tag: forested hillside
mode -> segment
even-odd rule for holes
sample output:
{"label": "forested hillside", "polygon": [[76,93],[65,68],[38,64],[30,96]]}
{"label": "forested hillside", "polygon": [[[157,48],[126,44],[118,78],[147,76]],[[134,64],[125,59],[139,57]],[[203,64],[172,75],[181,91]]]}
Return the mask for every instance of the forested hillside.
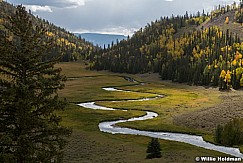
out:
{"label": "forested hillside", "polygon": [[[81,59],[88,59],[90,54],[96,47],[95,47],[90,43],[82,39],[77,37],[63,28],[55,26],[53,23],[47,22],[49,21],[33,16],[30,11],[29,14],[32,15],[33,22],[39,24],[47,29],[46,34],[46,39],[53,39],[54,44],[54,48],[52,50],[52,55],[55,56],[61,53],[62,55],[62,61],[75,61]],[[6,2],[0,2],[0,31],[3,32],[7,32],[5,29],[4,25],[6,25],[6,17],[10,16],[15,12],[16,8],[8,3]]]}
{"label": "forested hillside", "polygon": [[[126,40],[122,41],[117,45],[110,46],[109,48],[92,53],[90,68],[100,70],[109,70],[115,72],[137,73],[154,72],[160,73],[162,79],[199,85],[203,85],[218,86],[222,89],[227,89],[231,87],[238,89],[243,87],[243,61],[242,57],[243,51],[243,44],[239,35],[239,31],[231,30],[236,26],[241,26],[242,20],[243,7],[242,2],[239,6],[235,4],[224,6],[218,6],[215,10],[210,13],[199,12],[194,15],[188,15],[188,13],[182,16],[161,17],[160,19],[150,23],[146,27],[142,28],[131,37]],[[217,21],[221,23],[221,26],[217,26]],[[227,26],[234,26],[231,28],[227,28]]]}

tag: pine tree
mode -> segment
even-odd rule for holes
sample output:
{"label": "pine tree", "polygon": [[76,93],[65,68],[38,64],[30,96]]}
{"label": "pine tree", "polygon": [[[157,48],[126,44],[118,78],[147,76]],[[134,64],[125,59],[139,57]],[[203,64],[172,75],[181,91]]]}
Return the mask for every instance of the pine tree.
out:
{"label": "pine tree", "polygon": [[161,151],[160,144],[158,140],[158,138],[152,138],[148,145],[147,150],[146,152],[148,153],[146,158],[149,159],[155,158],[159,158],[163,157],[161,155]]}
{"label": "pine tree", "polygon": [[43,27],[39,26],[33,21],[34,17],[29,16],[24,7],[18,5],[15,13],[7,18],[4,25],[6,30],[0,32],[0,76],[4,76],[0,81],[0,160],[4,162],[15,162],[19,163],[28,162],[61,162],[63,149],[66,142],[65,138],[70,135],[70,129],[60,126],[61,118],[55,114],[55,110],[63,110],[65,106],[65,101],[59,100],[57,91],[64,87],[65,76],[60,74],[60,69],[54,68],[54,64],[56,64],[61,56],[50,58],[48,54],[51,50],[52,46],[52,40],[46,41],[45,35],[46,31]]}

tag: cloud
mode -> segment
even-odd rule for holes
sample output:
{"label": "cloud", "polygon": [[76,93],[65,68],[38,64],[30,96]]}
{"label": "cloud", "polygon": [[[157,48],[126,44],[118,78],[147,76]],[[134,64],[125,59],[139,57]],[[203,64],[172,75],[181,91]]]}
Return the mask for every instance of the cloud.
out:
{"label": "cloud", "polygon": [[27,10],[31,10],[33,12],[53,12],[51,8],[52,7],[47,6],[43,6],[33,5],[25,5],[25,6]]}
{"label": "cloud", "polygon": [[218,4],[227,4],[235,1],[233,0],[186,0],[5,0],[10,3],[17,4],[29,5],[28,7],[39,16],[61,27],[63,27],[70,31],[75,32],[90,32],[113,33],[122,33],[126,35],[132,35],[134,31],[135,31],[146,25],[152,21],[154,21],[162,16],[171,16],[172,14],[177,15],[177,14],[182,15],[186,13],[186,10],[190,14],[196,14],[199,10],[201,13],[204,8],[206,12],[213,10],[214,6],[218,6]]}
{"label": "cloud", "polygon": [[[76,8],[80,6],[84,6],[85,4],[85,0],[62,0],[65,1],[64,4],[68,4],[70,6],[65,6],[68,8]],[[59,0],[57,1],[60,2]]]}
{"label": "cloud", "polygon": [[77,7],[85,5],[85,1],[87,0],[9,0],[12,2],[10,3],[18,4],[22,4],[26,6],[46,6],[60,8],[77,8]]}
{"label": "cloud", "polygon": [[106,28],[100,31],[101,33],[106,34],[120,34],[128,36],[128,35],[130,36],[134,34],[134,32],[138,30],[139,29],[134,28],[130,28],[121,26],[115,26],[117,27],[112,27]]}
{"label": "cloud", "polygon": [[106,27],[102,29],[98,30],[93,30],[83,29],[75,30],[74,33],[94,33],[109,34],[119,34],[123,35],[128,36],[128,35],[131,36],[135,33],[134,32],[138,30],[137,28],[131,28],[123,26],[115,26],[113,27],[109,26],[111,27]]}

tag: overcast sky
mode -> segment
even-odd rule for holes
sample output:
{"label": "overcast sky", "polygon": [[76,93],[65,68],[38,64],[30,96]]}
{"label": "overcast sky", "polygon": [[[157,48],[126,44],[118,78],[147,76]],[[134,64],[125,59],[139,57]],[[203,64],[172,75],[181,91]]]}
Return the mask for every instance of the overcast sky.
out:
{"label": "overcast sky", "polygon": [[111,33],[129,35],[133,34],[135,30],[137,30],[142,27],[149,23],[158,19],[162,16],[168,16],[180,14],[185,14],[186,11],[193,14],[204,9],[207,11],[209,11],[213,9],[215,5],[222,4],[230,4],[234,2],[234,0],[4,0],[10,3],[17,4],[21,4],[25,5],[27,9],[31,9],[34,14],[38,16],[48,20],[53,23],[59,26],[63,27],[72,32],[77,32],[81,33],[86,32],[107,33]]}

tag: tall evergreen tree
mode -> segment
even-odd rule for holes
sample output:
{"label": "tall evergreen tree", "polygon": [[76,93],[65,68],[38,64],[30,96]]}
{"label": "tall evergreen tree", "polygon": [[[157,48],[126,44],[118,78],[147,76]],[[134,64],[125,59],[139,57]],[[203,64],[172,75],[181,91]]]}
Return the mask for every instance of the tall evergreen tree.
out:
{"label": "tall evergreen tree", "polygon": [[60,162],[62,158],[62,151],[66,142],[65,139],[70,134],[70,130],[60,125],[61,118],[55,114],[55,110],[62,110],[65,106],[65,102],[60,100],[56,91],[64,87],[65,76],[60,74],[61,69],[53,68],[60,58],[60,56],[51,59],[48,55],[52,47],[52,41],[44,41],[46,31],[44,28],[33,23],[34,17],[29,16],[24,7],[18,5],[15,13],[7,18],[4,25],[6,30],[0,32],[0,76],[4,76],[0,81],[0,159],[4,162],[15,162],[19,163],[28,162]]}

